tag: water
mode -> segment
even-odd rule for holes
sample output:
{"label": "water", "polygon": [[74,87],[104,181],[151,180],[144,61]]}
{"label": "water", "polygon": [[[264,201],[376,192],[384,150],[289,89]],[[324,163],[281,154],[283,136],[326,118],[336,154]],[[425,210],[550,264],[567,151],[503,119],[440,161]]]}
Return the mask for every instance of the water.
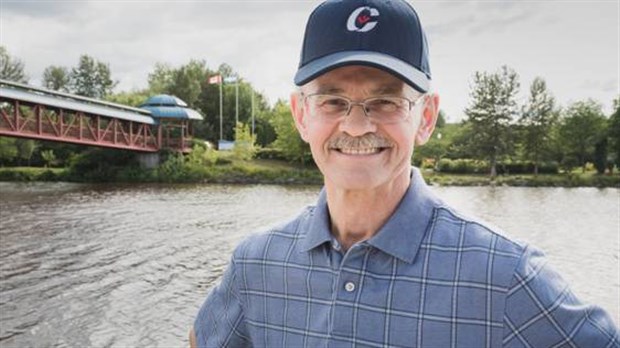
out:
{"label": "water", "polygon": [[[0,346],[5,347],[44,347],[121,346],[178,347],[187,345],[187,332],[204,297],[224,270],[234,246],[251,231],[264,228],[293,215],[316,200],[317,187],[191,185],[88,185],[53,183],[16,184],[0,182]],[[620,323],[619,269],[620,189],[441,187],[434,189],[442,198],[466,212],[477,215],[503,228],[509,236],[528,241],[545,250],[551,262],[572,285],[575,292],[584,299],[601,305]]]}

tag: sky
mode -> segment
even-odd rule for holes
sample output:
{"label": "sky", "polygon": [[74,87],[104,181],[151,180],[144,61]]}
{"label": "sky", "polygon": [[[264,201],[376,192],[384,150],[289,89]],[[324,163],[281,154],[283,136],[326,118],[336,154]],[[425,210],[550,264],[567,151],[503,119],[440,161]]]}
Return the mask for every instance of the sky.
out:
{"label": "sky", "polygon": [[[273,103],[279,99],[288,99],[294,86],[292,80],[297,68],[305,23],[311,11],[321,1],[235,0],[220,1],[98,0],[90,1],[0,0],[0,42],[12,56],[23,60],[30,84],[40,85],[43,70],[49,65],[76,66],[81,55],[86,54],[110,65],[113,79],[118,81],[116,92],[145,88],[149,74],[158,61],[177,68],[193,59],[205,60],[209,68],[215,69],[222,63],[227,63]],[[470,102],[469,93],[475,71],[496,71],[503,65],[508,65],[519,74],[521,86],[519,102],[526,102],[532,80],[538,76],[544,78],[560,106],[564,107],[575,101],[592,98],[600,102],[608,115],[612,112],[612,101],[619,96],[620,5],[618,0],[569,1],[565,0],[487,0],[481,1],[436,0],[432,1],[411,1],[427,31],[434,91],[440,95],[441,105],[449,122],[459,121]]]}

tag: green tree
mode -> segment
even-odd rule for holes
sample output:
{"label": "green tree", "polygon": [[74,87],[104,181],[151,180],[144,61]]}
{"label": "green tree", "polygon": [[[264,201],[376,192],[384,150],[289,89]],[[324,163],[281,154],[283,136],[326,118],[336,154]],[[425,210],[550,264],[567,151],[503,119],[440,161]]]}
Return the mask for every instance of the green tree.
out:
{"label": "green tree", "polygon": [[105,97],[104,99],[111,102],[124,105],[133,107],[137,107],[146,101],[151,94],[148,90],[136,90],[128,92],[123,92],[111,94]]}
{"label": "green tree", "polygon": [[311,158],[310,146],[304,141],[301,138],[295,126],[293,118],[288,104],[280,100],[275,104],[274,108],[271,120],[270,120],[277,136],[276,140],[273,142],[272,146],[283,154],[284,157],[291,162],[298,161],[303,165]]}
{"label": "green tree", "polygon": [[18,154],[18,150],[15,144],[16,139],[7,137],[0,137],[0,164],[3,165],[9,164],[13,162],[15,158],[17,158]]}
{"label": "green tree", "polygon": [[56,91],[69,92],[70,75],[68,69],[64,67],[51,65],[46,68],[43,73],[43,79],[42,83],[45,88]]}
{"label": "green tree", "polygon": [[254,156],[256,152],[255,142],[256,140],[256,135],[252,135],[250,129],[249,125],[244,124],[240,122],[236,124],[235,133],[235,143],[233,151],[235,157],[242,160],[251,160]]}
{"label": "green tree", "polygon": [[575,102],[565,110],[559,129],[559,134],[566,153],[564,160],[570,163],[574,163],[582,167],[582,172],[586,172],[586,163],[593,158],[594,147],[596,143],[602,140],[605,136],[607,121],[603,113],[601,104],[591,100]]}
{"label": "green tree", "polygon": [[155,64],[154,71],[148,75],[148,81],[149,89],[152,94],[158,94],[169,93],[169,87],[171,84],[173,73],[173,69],[169,65],[159,62]]}
{"label": "green tree", "polygon": [[519,88],[518,76],[516,72],[504,65],[499,71],[494,73],[482,72],[476,72],[474,76],[474,84],[471,93],[472,101],[470,106],[464,111],[468,117],[467,121],[471,124],[472,130],[470,145],[475,154],[480,158],[488,160],[491,168],[490,177],[495,177],[497,173],[496,167],[499,159],[511,152],[513,142],[511,128],[512,121],[517,112],[517,104],[515,98]]}
{"label": "green tree", "polygon": [[70,82],[71,92],[83,96],[94,98],[103,98],[111,93],[117,82],[113,81],[111,77],[111,73],[108,65],[99,61],[87,55],[82,55],[77,66],[72,69],[70,75]]}
{"label": "green tree", "polygon": [[45,167],[51,166],[55,164],[56,160],[56,157],[53,150],[49,149],[51,150],[47,150],[41,151],[41,156],[43,160],[45,163]]}
{"label": "green tree", "polygon": [[20,139],[15,140],[15,145],[18,151],[18,157],[20,160],[26,160],[27,165],[30,166],[32,157],[35,151],[38,146],[34,140],[26,139]]}
{"label": "green tree", "polygon": [[608,134],[610,142],[610,150],[613,161],[617,167],[620,167],[620,98],[614,99],[614,113],[610,117],[608,121]]}
{"label": "green tree", "polygon": [[534,163],[534,175],[537,175],[539,166],[543,153],[547,151],[550,143],[549,139],[551,127],[557,122],[558,116],[555,110],[555,99],[548,90],[545,82],[542,78],[538,77],[534,79],[530,88],[530,95],[528,104],[525,106],[520,120],[520,124],[523,128],[522,141],[523,150],[526,158]]}
{"label": "green tree", "polygon": [[20,59],[12,57],[8,52],[4,46],[0,46],[0,79],[2,79],[22,83],[28,83],[28,78],[25,74],[24,69],[24,63]]}

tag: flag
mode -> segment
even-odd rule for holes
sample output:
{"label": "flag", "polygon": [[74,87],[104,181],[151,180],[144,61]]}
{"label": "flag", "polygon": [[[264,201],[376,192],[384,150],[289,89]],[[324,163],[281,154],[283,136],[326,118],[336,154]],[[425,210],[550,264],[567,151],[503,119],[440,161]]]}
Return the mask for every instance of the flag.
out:
{"label": "flag", "polygon": [[224,82],[227,83],[233,83],[237,82],[237,77],[235,76],[231,76],[224,78]]}
{"label": "flag", "polygon": [[222,76],[220,75],[216,75],[209,77],[208,82],[210,84],[218,84],[222,82]]}

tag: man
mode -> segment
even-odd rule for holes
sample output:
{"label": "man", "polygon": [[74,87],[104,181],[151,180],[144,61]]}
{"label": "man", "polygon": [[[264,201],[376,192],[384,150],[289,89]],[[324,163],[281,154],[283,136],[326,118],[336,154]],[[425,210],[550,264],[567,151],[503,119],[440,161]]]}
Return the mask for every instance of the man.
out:
{"label": "man", "polygon": [[585,306],[576,299],[556,273],[548,268],[539,252],[526,245],[513,242],[487,226],[453,211],[430,192],[418,170],[409,165],[414,146],[426,143],[433,131],[438,111],[438,96],[430,92],[430,73],[426,39],[415,10],[403,0],[329,1],[316,8],[307,24],[299,68],[294,81],[301,88],[292,94],[291,107],[298,133],[310,146],[314,160],[324,176],[324,186],[317,203],[293,220],[263,234],[252,236],[238,246],[220,284],[213,289],[198,315],[191,335],[192,345],[214,347],[347,347],[351,346],[402,347],[618,347],[618,331],[607,314],[597,307]]}

